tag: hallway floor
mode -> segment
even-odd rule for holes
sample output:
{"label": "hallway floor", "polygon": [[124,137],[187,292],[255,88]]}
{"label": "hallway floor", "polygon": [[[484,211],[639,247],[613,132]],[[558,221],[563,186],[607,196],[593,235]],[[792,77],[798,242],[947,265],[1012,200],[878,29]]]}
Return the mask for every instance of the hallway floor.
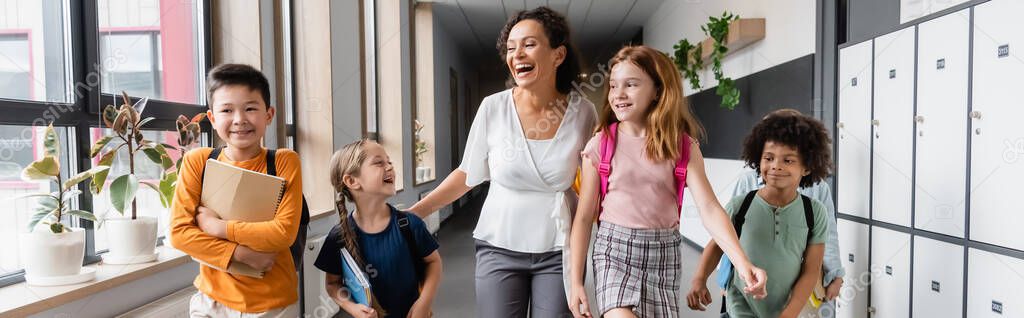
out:
{"label": "hallway floor", "polygon": [[[475,299],[474,270],[475,264],[473,230],[479,217],[479,212],[483,199],[482,195],[469,201],[463,209],[456,213],[443,224],[437,234],[444,267],[442,282],[434,306],[435,317],[475,317]],[[689,288],[689,284],[700,256],[700,251],[687,244],[682,244],[683,264],[681,286],[681,317],[719,317],[720,297],[712,297],[714,301],[705,312],[691,311],[685,304],[685,293]],[[719,288],[711,283],[711,295],[719,295]],[[593,285],[588,285],[590,298],[594,298]]]}

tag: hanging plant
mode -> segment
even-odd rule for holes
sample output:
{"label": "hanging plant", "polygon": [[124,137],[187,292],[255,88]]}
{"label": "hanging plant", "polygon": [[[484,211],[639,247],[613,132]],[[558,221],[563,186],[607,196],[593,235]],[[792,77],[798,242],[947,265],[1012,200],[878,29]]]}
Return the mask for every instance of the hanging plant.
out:
{"label": "hanging plant", "polygon": [[681,39],[678,43],[673,46],[674,50],[673,59],[677,67],[683,74],[684,79],[688,80],[692,89],[696,90],[700,90],[700,81],[698,71],[703,67],[701,58],[702,52],[702,47],[691,44],[687,39]]}
{"label": "hanging plant", "polygon": [[[728,50],[725,41],[728,35],[730,23],[739,19],[739,16],[728,12],[724,12],[720,17],[709,17],[709,21],[700,28],[705,35],[711,38],[712,46],[710,54],[710,58],[713,74],[718,83],[715,93],[722,98],[721,107],[731,110],[739,103],[740,92],[731,78],[724,76],[722,69],[722,60]],[[701,55],[703,54],[701,45],[693,45],[687,39],[683,39],[673,46],[674,50],[673,56],[677,67],[694,90],[700,89],[699,69],[703,68]]]}

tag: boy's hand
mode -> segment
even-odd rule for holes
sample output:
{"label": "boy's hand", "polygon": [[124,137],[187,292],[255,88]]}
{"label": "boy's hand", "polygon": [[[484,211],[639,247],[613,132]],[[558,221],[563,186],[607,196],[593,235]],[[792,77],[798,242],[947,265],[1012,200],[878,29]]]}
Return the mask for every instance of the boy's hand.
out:
{"label": "boy's hand", "polygon": [[767,275],[764,270],[753,265],[753,264],[748,263],[742,266],[736,266],[735,268],[737,272],[744,281],[746,285],[743,292],[749,294],[756,299],[764,299],[767,295],[766,287]]}
{"label": "boy's hand", "polygon": [[276,256],[276,253],[267,253],[255,251],[248,247],[243,245],[238,245],[235,250],[232,259],[248,265],[258,270],[265,272],[271,269],[274,264]]}
{"label": "boy's hand", "polygon": [[197,211],[196,218],[197,225],[206,233],[222,239],[226,239],[227,226],[225,221],[221,220],[217,214],[212,210],[203,206],[198,206],[196,210]]}
{"label": "boy's hand", "polygon": [[431,307],[429,303],[421,300],[417,300],[412,306],[407,314],[407,318],[427,318],[431,317]]}
{"label": "boy's hand", "polygon": [[571,289],[571,295],[569,304],[569,308],[575,318],[592,317],[589,308],[589,304],[585,289],[582,284],[574,283]]}
{"label": "boy's hand", "polygon": [[687,304],[691,310],[705,311],[708,305],[712,303],[711,295],[706,285],[706,281],[694,280],[691,284],[691,288],[687,296]]}
{"label": "boy's hand", "polygon": [[355,318],[377,318],[378,316],[374,309],[361,304],[355,303],[349,303],[348,307],[343,309]]}
{"label": "boy's hand", "polygon": [[830,301],[838,297],[840,293],[844,281],[842,277],[836,277],[826,288],[826,300]]}

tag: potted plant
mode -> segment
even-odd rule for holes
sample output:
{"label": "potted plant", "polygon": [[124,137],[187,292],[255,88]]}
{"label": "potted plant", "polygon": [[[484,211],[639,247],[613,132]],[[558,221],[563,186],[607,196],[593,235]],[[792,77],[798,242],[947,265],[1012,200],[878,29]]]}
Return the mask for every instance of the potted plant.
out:
{"label": "potted plant", "polygon": [[59,147],[58,137],[51,123],[44,132],[44,153],[42,158],[31,163],[22,170],[22,179],[26,181],[52,181],[57,191],[26,195],[18,198],[38,198],[38,205],[28,225],[29,232],[22,234],[20,251],[25,270],[25,277],[28,284],[49,286],[56,285],[74,284],[92,280],[95,276],[95,270],[90,269],[82,270],[85,251],[86,232],[81,228],[71,227],[64,223],[69,215],[92,221],[96,220],[92,213],[84,210],[72,209],[69,201],[82,193],[76,186],[97,174],[106,172],[110,167],[98,166],[64,180],[60,174]]}
{"label": "potted plant", "polygon": [[[104,218],[103,225],[107,231],[109,251],[103,255],[104,262],[110,264],[131,264],[155,261],[157,257],[156,247],[158,222],[155,217],[139,217],[136,196],[140,184],[146,185],[162,196],[164,192],[160,190],[160,186],[150,182],[140,182],[136,175],[136,163],[135,155],[141,151],[150,160],[159,165],[166,170],[175,164],[167,154],[165,145],[144,139],[142,127],[155,118],[150,117],[142,119],[140,115],[145,108],[148,99],[144,98],[132,105],[128,93],[122,93],[122,103],[119,108],[108,104],[101,113],[103,124],[112,131],[112,135],[101,138],[92,146],[90,154],[93,158],[99,158],[98,166],[111,166],[120,150],[125,150],[128,160],[128,173],[117,177],[109,185],[109,196],[111,205],[123,217]],[[108,170],[94,176],[91,191],[99,195],[105,185]]]}
{"label": "potted plant", "polygon": [[[177,152],[178,156],[173,165],[174,170],[166,169],[163,171],[159,184],[155,187],[160,196],[161,203],[164,208],[169,208],[171,204],[177,184],[177,177],[180,170],[184,155],[198,144],[201,137],[201,131],[200,122],[207,117],[205,112],[201,112],[190,118],[180,114],[176,120],[177,146],[166,144],[161,144],[165,150],[173,150]],[[147,183],[147,186],[153,186]]]}
{"label": "potted plant", "polygon": [[417,166],[416,171],[416,179],[417,183],[427,180],[431,175],[431,168],[426,166],[421,166],[423,163],[423,155],[429,150],[426,141],[421,138],[420,133],[425,126],[418,120],[414,120],[414,135],[415,139],[414,154]]}

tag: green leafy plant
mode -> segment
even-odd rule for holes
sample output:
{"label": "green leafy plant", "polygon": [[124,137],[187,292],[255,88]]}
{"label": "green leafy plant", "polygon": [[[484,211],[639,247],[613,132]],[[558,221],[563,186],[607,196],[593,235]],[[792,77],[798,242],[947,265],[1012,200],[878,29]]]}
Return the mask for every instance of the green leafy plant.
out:
{"label": "green leafy plant", "polygon": [[700,90],[700,81],[698,71],[703,68],[701,56],[702,54],[702,47],[693,45],[686,39],[681,39],[678,43],[673,46],[674,50],[673,59],[678,69],[683,73],[683,77],[688,80],[692,89],[696,90]]}
{"label": "green leafy plant", "polygon": [[34,230],[40,222],[47,225],[54,234],[63,233],[68,227],[62,223],[65,215],[70,215],[95,222],[95,217],[90,211],[72,209],[69,200],[82,194],[82,190],[74,189],[75,186],[100,173],[106,173],[109,168],[108,166],[98,166],[75,175],[64,181],[60,173],[59,139],[51,123],[46,129],[43,136],[44,151],[43,158],[31,163],[22,170],[22,179],[26,181],[34,181],[47,180],[55,183],[57,190],[50,193],[41,193],[24,195],[18,198],[38,197],[38,204],[28,226],[30,231]]}
{"label": "green leafy plant", "polygon": [[[730,23],[739,19],[739,16],[728,12],[724,12],[720,17],[709,17],[709,21],[700,27],[704,34],[712,39],[712,48],[710,54],[710,58],[713,74],[718,83],[715,93],[722,98],[721,107],[732,110],[739,102],[740,93],[733,79],[725,76],[722,71],[722,60],[728,49],[725,42],[728,35]],[[692,44],[685,38],[674,45],[673,59],[677,67],[690,84],[691,88],[696,90],[700,89],[699,69],[703,68],[702,61],[703,50],[701,46]]]}
{"label": "green leafy plant", "polygon": [[415,159],[418,164],[422,163],[422,156],[428,151],[428,147],[426,142],[420,137],[420,133],[424,126],[419,120],[414,120],[414,128],[415,144],[414,153]]}
{"label": "green leafy plant", "polygon": [[738,20],[739,16],[724,11],[721,17],[709,17],[709,22],[700,28],[709,36],[713,39],[713,47],[711,52],[712,70],[716,79],[719,83],[715,93],[722,97],[722,106],[731,110],[738,104],[740,92],[735,86],[735,82],[730,78],[724,76],[722,70],[722,59],[728,50],[725,44],[725,40],[728,34],[729,28],[729,24],[733,21]]}
{"label": "green leafy plant", "polygon": [[[127,93],[122,93],[122,103],[119,108],[108,104],[101,113],[102,120],[105,126],[112,130],[112,135],[103,137],[94,144],[90,151],[90,157],[99,158],[98,166],[112,166],[118,151],[124,149],[127,153],[129,173],[115,178],[110,185],[110,201],[114,208],[123,215],[130,210],[132,220],[137,219],[137,209],[136,196],[139,184],[145,185],[157,192],[160,196],[162,203],[169,200],[157,184],[145,181],[139,181],[136,175],[136,167],[135,156],[139,151],[143,152],[148,159],[159,165],[166,171],[175,164],[168,155],[166,146],[143,138],[143,125],[155,119],[151,117],[142,119],[140,115],[144,110],[148,99],[144,97],[133,105]],[[93,177],[91,189],[93,193],[99,194],[106,182],[108,170],[97,174]]]}
{"label": "green leafy plant", "polygon": [[200,122],[207,117],[205,112],[194,115],[191,119],[181,114],[176,120],[177,146],[170,145],[165,143],[161,144],[165,150],[173,150],[178,152],[178,157],[173,163],[174,170],[166,169],[162,172],[161,178],[157,187],[160,194],[161,205],[165,208],[169,208],[177,185],[177,179],[185,153],[192,149],[199,141],[201,137],[201,131]]}

